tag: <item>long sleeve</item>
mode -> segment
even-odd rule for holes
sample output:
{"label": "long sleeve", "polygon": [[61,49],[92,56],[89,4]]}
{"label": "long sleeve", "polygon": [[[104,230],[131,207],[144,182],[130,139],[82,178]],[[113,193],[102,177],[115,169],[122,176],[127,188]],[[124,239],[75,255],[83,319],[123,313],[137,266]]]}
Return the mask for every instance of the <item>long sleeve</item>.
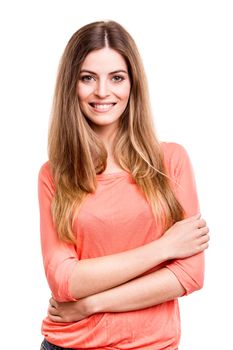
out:
{"label": "long sleeve", "polygon": [[38,192],[40,215],[40,222],[41,244],[44,266],[46,277],[52,293],[55,299],[59,301],[67,301],[76,300],[71,295],[69,289],[69,278],[74,268],[78,261],[77,255],[74,246],[71,244],[67,244],[59,240],[56,230],[53,223],[51,212],[51,203],[55,190],[53,180],[50,171],[48,161],[40,169],[38,181]]}
{"label": "long sleeve", "polygon": [[[181,146],[174,143],[165,144],[165,157],[169,174],[175,181],[174,187],[175,193],[185,212],[185,217],[193,216],[199,212],[199,206],[195,180],[192,166],[188,155],[185,149]],[[173,272],[185,290],[185,296],[203,287],[204,277],[204,254],[203,252],[188,258],[173,260],[166,265],[167,268]]]}

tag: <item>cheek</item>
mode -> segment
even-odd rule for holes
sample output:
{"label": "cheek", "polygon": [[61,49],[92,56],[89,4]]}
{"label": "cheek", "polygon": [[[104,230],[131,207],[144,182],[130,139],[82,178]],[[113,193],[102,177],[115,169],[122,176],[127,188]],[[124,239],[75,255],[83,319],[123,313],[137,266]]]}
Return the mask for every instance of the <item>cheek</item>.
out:
{"label": "cheek", "polygon": [[91,94],[92,90],[92,88],[90,86],[82,85],[81,84],[77,86],[77,94],[80,101],[83,100],[84,100]]}
{"label": "cheek", "polygon": [[119,97],[120,98],[125,101],[126,100],[128,100],[130,93],[130,85],[126,85],[126,86],[119,88],[120,89],[116,92]]}

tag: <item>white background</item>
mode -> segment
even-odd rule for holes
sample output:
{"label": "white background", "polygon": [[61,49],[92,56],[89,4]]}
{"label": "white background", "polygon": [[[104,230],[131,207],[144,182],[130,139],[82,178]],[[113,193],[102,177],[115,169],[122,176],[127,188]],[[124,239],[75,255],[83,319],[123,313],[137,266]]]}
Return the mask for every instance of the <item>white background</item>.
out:
{"label": "white background", "polygon": [[58,62],[70,36],[82,25],[96,20],[112,19],[120,22],[133,36],[142,55],[148,78],[155,121],[160,139],[182,143],[189,152],[195,172],[203,217],[207,220],[211,230],[211,244],[206,256],[206,277],[205,286],[202,290],[180,300],[182,321],[182,338],[179,350],[212,350],[233,349],[231,332],[233,307],[232,300],[232,200],[233,196],[232,183],[233,172],[232,161],[232,128],[229,123],[233,117],[233,1],[182,0],[140,1],[105,0],[89,1],[10,1],[0,2],[0,39],[1,60],[0,69],[1,127],[0,132],[1,174],[1,300],[0,314],[1,320],[1,349],[39,349],[42,338],[40,334],[41,319],[45,316],[50,294],[45,280],[40,250],[37,193],[37,177],[40,166],[47,160],[47,129]]}

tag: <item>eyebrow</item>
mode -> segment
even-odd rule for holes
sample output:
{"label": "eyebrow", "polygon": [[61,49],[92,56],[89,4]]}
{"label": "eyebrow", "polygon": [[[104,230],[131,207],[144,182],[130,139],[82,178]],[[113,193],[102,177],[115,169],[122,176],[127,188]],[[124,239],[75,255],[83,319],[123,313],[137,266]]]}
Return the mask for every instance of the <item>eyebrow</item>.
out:
{"label": "eyebrow", "polygon": [[[128,72],[122,69],[118,70],[108,73],[110,74],[110,75],[119,73],[123,73],[128,74]],[[89,70],[83,69],[85,70],[81,70],[80,73],[84,73],[84,72],[96,75],[98,74],[94,72]]]}

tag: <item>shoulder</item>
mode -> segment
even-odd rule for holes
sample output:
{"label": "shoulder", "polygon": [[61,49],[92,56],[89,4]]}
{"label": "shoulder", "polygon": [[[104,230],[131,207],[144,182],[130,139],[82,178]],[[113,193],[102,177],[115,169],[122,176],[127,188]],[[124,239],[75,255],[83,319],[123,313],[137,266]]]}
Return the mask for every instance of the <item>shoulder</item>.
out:
{"label": "shoulder", "polygon": [[47,161],[40,167],[38,177],[39,185],[42,184],[46,185],[52,189],[54,190],[54,182],[52,172],[49,161]]}
{"label": "shoulder", "polygon": [[52,176],[52,172],[50,166],[49,161],[47,161],[43,164],[42,164],[39,170],[39,177],[40,177]]}
{"label": "shoulder", "polygon": [[171,142],[161,142],[160,145],[164,159],[164,163],[167,170],[170,174],[171,175],[177,176],[180,170],[186,166],[190,167],[190,161],[188,153],[184,146],[177,143]]}
{"label": "shoulder", "polygon": [[160,145],[161,148],[165,158],[170,158],[175,156],[178,157],[186,156],[187,154],[187,152],[185,148],[181,145],[177,143],[173,142],[161,142]]}

